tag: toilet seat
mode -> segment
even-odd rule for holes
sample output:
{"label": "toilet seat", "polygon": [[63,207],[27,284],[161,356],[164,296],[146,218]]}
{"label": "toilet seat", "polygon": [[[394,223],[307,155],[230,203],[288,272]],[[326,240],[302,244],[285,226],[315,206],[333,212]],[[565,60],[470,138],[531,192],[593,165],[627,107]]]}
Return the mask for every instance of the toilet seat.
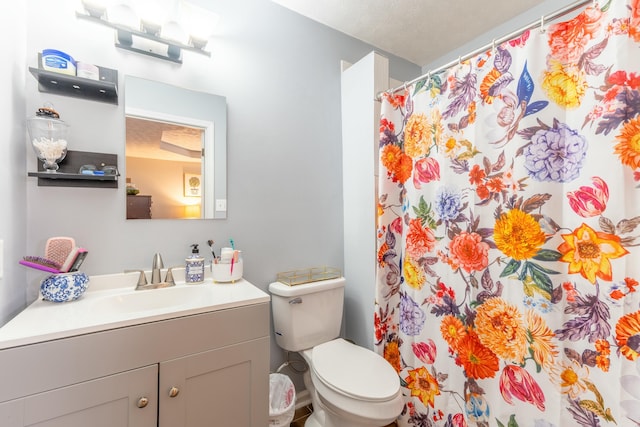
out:
{"label": "toilet seat", "polygon": [[388,401],[397,397],[400,387],[400,383],[397,373],[385,359],[376,353],[348,342],[343,339],[339,338],[314,347],[311,356],[312,362],[311,366],[316,376],[326,387],[356,400],[374,402]]}

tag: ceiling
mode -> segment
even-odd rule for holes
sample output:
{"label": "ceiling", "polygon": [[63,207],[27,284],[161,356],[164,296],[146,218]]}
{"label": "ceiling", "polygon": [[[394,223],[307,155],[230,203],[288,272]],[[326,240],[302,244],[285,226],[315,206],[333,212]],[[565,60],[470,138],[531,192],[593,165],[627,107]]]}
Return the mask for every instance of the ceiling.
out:
{"label": "ceiling", "polygon": [[159,160],[190,162],[201,162],[203,129],[196,128],[157,121],[137,118],[126,116],[126,156]]}
{"label": "ceiling", "polygon": [[546,1],[544,0],[349,0],[272,0],[277,3],[300,14],[374,46],[379,49],[405,59],[422,67],[433,62],[505,22]]}

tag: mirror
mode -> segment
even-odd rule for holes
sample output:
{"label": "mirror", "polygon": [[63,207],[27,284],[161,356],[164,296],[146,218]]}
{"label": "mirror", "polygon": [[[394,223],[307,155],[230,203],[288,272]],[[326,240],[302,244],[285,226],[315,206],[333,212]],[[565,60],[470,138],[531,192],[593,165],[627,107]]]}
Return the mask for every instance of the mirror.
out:
{"label": "mirror", "polygon": [[130,76],[125,76],[125,119],[126,137],[125,158],[127,219],[226,219],[226,97],[186,89],[158,82]]}

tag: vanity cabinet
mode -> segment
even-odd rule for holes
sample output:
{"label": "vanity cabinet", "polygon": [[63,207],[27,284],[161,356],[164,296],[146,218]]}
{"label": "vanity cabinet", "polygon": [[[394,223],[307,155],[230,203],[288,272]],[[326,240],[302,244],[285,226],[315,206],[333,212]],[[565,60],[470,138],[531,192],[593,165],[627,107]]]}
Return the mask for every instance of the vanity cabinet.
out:
{"label": "vanity cabinet", "polygon": [[20,427],[25,426],[56,427],[79,426],[106,427],[116,426],[157,427],[157,382],[158,374],[157,365],[150,366],[41,393],[0,404],[0,419],[2,427]]}
{"label": "vanity cabinet", "polygon": [[231,426],[262,427],[268,424],[269,358],[268,303],[251,305],[135,325],[0,350],[0,364],[2,368],[3,386],[0,390],[0,425],[4,427],[36,426],[41,427],[122,427]]}
{"label": "vanity cabinet", "polygon": [[148,195],[127,195],[127,219],[151,219],[151,214],[152,196]]}

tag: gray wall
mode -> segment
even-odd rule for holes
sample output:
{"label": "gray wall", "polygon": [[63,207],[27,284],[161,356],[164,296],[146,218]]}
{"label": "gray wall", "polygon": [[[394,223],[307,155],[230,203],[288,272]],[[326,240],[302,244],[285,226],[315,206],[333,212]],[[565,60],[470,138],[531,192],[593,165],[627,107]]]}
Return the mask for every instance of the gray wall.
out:
{"label": "gray wall", "polygon": [[0,279],[0,326],[15,315],[25,304],[26,275],[24,268],[18,265],[16,254],[24,254],[26,250],[26,174],[24,166],[26,153],[24,146],[26,132],[24,119],[25,103],[24,89],[25,85],[26,19],[26,5],[22,2],[18,2],[0,14],[0,38],[13,41],[4,43],[6,51],[3,65],[0,69],[0,79],[4,84],[3,94],[0,98],[0,128],[3,135],[0,145],[0,158],[2,162],[0,169],[0,195],[2,202],[0,209],[0,238],[3,248],[3,258],[0,267],[3,273]]}
{"label": "gray wall", "polygon": [[[0,287],[0,321],[5,321],[36,297],[42,274],[16,265],[24,254],[42,254],[46,240],[53,236],[71,236],[90,252],[82,270],[89,274],[113,273],[135,268],[150,268],[153,254],[160,251],[166,265],[182,265],[194,241],[205,248],[208,238],[225,245],[231,237],[243,252],[245,278],[264,290],[279,271],[323,265],[343,267],[340,86],[340,59],[355,63],[374,48],[300,16],[267,0],[205,1],[221,16],[219,36],[210,44],[211,58],[188,52],[183,54],[184,63],[179,65],[114,48],[112,30],[75,18],[76,0],[28,0],[26,17],[15,11],[1,17],[10,23],[1,30],[7,39],[20,41],[5,82],[13,81],[11,96],[1,100],[11,114],[2,117],[5,140],[0,150],[4,163],[0,183],[5,204],[0,234],[5,246],[5,278]],[[37,180],[25,175],[36,168],[36,158],[27,142],[23,121],[45,102],[51,102],[71,128],[70,149],[118,154],[119,167],[124,169],[124,75],[133,75],[195,90],[224,95],[228,106],[228,220],[125,220],[125,180],[115,189],[37,187]],[[69,52],[76,59],[119,70],[121,100],[118,106],[39,92],[27,66],[37,66],[37,52],[49,47]],[[389,55],[391,75],[400,80],[410,80],[420,73],[420,67]],[[271,353],[272,368],[280,365],[283,355],[273,341]]]}

